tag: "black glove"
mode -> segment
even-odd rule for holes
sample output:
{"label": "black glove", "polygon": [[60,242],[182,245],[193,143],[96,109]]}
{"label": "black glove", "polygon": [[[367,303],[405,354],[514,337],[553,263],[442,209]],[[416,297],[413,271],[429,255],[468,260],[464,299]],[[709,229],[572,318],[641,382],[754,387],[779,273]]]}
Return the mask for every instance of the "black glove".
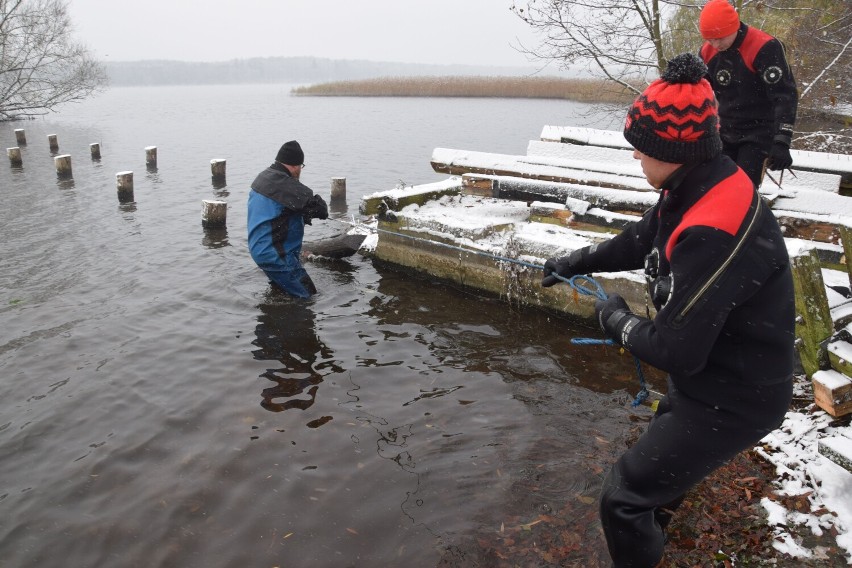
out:
{"label": "black glove", "polygon": [[624,299],[619,294],[612,294],[605,300],[597,300],[595,304],[595,310],[598,321],[606,336],[612,339],[617,343],[621,345],[626,345],[628,336],[631,329],[639,322],[639,318],[633,314]]}
{"label": "black glove", "polygon": [[302,213],[305,223],[309,225],[311,224],[311,219],[316,218],[323,220],[328,218],[328,207],[326,203],[320,195],[315,194],[307,201]]}
{"label": "black glove", "polygon": [[783,170],[790,168],[793,162],[788,146],[781,142],[774,142],[770,150],[768,161],[768,165],[769,169],[774,171]]}
{"label": "black glove", "polygon": [[544,276],[541,283],[541,287],[550,287],[560,281],[553,275],[556,274],[565,278],[569,278],[581,273],[579,267],[582,257],[581,248],[574,251],[567,256],[556,258],[551,258],[547,260],[544,266]]}

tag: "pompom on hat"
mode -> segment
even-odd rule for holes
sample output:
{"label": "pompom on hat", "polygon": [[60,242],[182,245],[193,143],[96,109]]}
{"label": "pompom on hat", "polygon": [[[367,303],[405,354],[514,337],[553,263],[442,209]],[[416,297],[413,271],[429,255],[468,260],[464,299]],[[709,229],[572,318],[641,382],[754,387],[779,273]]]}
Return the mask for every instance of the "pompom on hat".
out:
{"label": "pompom on hat", "polygon": [[295,166],[303,164],[304,160],[304,153],[300,145],[296,140],[286,142],[282,145],[277,154],[275,160],[283,164]]}
{"label": "pompom on hat", "polygon": [[728,0],[709,0],[702,10],[699,19],[699,29],[701,34],[704,39],[718,39],[726,37],[738,31],[740,24],[740,19],[734,7],[730,4]]}
{"label": "pompom on hat", "polygon": [[719,120],[716,100],[711,86],[704,77],[708,69],[699,57],[690,53],[685,53],[671,60],[661,78],[650,84],[640,96],[636,98],[628,112],[624,129],[624,137],[636,150],[660,161],[681,164],[702,162],[715,156],[721,151],[722,146],[719,134]]}

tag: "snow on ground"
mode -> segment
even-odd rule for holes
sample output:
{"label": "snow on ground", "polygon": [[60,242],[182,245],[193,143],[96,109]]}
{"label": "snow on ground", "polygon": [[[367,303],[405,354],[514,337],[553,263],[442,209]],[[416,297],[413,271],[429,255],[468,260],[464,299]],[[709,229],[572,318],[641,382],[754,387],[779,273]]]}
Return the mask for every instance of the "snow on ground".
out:
{"label": "snow on ground", "polygon": [[[852,564],[852,474],[818,452],[819,440],[831,436],[842,436],[852,442],[852,425],[836,426],[834,418],[820,410],[791,411],[787,415],[781,427],[763,439],[756,451],[775,466],[777,475],[775,480],[776,492],[782,496],[805,496],[811,509],[806,512],[786,509],[778,502],[765,497],[762,502],[776,536],[774,548],[795,558],[820,558],[820,550],[806,548],[798,534],[805,530],[819,536],[826,532],[836,532],[837,545],[845,551],[848,563]],[[797,396],[811,396],[803,378],[797,389]]]}

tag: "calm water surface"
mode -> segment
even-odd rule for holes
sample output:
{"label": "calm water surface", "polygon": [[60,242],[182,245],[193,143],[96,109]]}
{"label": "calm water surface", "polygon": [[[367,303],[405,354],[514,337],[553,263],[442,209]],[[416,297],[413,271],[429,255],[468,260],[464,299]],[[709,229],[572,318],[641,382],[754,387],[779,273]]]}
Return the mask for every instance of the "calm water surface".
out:
{"label": "calm water surface", "polygon": [[[295,301],[273,293],[245,249],[245,202],[249,184],[286,139],[300,139],[307,155],[303,180],[327,198],[331,176],[347,176],[349,203],[334,216],[356,216],[359,196],[405,183],[438,181],[428,164],[434,146],[522,154],[544,124],[606,125],[606,117],[579,117],[580,106],[555,101],[292,98],[287,86],[116,88],[93,100],[36,121],[1,125],[6,148],[15,145],[14,128],[27,130],[23,168],[0,165],[0,457],[0,567],[478,566],[542,565],[536,542],[571,539],[582,543],[563,555],[563,565],[598,566],[605,554],[594,503],[603,473],[649,413],[628,408],[637,384],[631,360],[610,349],[570,346],[570,337],[591,333],[562,320],[398,273],[359,256],[307,265],[321,293],[309,301]],[[227,231],[205,231],[200,225],[200,201],[211,197],[229,201]],[[57,180],[46,135],[57,134],[61,153],[72,154],[73,180]],[[114,174],[134,170],[135,202],[118,203]],[[343,224],[329,220],[307,228],[308,240],[338,234]],[[227,182],[213,185],[208,162],[227,158]],[[145,146],[158,146],[158,169],[145,170]],[[91,161],[88,144],[99,141],[103,159]]]}

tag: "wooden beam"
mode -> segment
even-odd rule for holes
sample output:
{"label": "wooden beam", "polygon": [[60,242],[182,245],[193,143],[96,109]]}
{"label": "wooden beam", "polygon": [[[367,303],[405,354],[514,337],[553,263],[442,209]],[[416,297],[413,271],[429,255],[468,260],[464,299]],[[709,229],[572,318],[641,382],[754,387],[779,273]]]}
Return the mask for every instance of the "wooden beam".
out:
{"label": "wooden beam", "polygon": [[815,403],[828,413],[835,417],[843,416],[852,412],[852,379],[836,370],[830,369],[816,372],[812,377]]}
{"label": "wooden beam", "polygon": [[805,373],[811,376],[820,369],[828,367],[829,362],[824,343],[834,332],[819,261],[816,253],[812,248],[791,257],[795,294],[796,318],[795,332],[796,336],[796,345]]}
{"label": "wooden beam", "polygon": [[819,453],[843,468],[852,473],[852,439],[841,435],[834,435],[818,441],[818,449]]}

